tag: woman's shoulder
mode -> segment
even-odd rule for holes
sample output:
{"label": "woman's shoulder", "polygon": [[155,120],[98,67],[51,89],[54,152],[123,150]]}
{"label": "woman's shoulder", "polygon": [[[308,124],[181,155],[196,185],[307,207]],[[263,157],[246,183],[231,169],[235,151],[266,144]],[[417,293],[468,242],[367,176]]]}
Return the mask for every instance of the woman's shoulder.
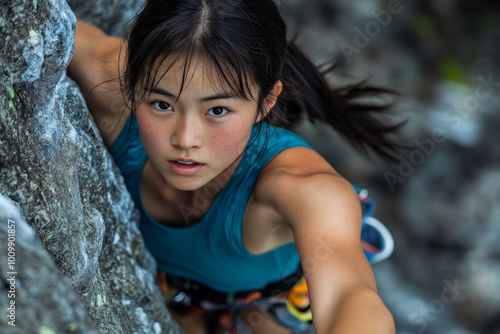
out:
{"label": "woman's shoulder", "polygon": [[285,199],[292,200],[294,197],[299,199],[304,196],[310,196],[313,192],[315,197],[327,196],[332,193],[352,197],[353,189],[349,182],[340,175],[319,153],[308,147],[295,147],[284,150],[274,157],[266,166],[262,171],[255,187],[254,194],[256,200],[278,208],[283,207],[281,203],[277,203],[277,199]]}
{"label": "woman's shoulder", "polygon": [[[268,218],[265,225],[262,218],[258,220],[263,231],[268,231],[269,235],[265,236],[260,235],[258,240],[274,240],[274,247],[293,241],[299,235],[309,235],[318,226],[324,225],[326,221],[335,221],[355,216],[360,207],[355,191],[349,182],[336,172],[332,166],[320,155],[312,149],[305,147],[293,147],[280,153],[266,165],[255,186],[252,199],[252,208],[261,208]],[[253,245],[250,241],[248,245]]]}
{"label": "woman's shoulder", "polygon": [[283,177],[290,176],[302,177],[320,173],[325,173],[334,175],[338,175],[333,167],[318,153],[310,147],[306,146],[289,147],[277,154],[263,169],[261,175],[261,179],[272,178],[279,176]]}

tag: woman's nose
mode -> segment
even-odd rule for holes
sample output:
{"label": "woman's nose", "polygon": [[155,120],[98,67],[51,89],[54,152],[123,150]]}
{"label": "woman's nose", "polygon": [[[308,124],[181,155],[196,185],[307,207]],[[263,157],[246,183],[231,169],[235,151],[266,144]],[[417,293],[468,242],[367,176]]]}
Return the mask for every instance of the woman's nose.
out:
{"label": "woman's nose", "polygon": [[202,143],[200,133],[201,135],[201,126],[200,121],[195,119],[195,117],[191,117],[183,116],[179,121],[176,127],[172,136],[171,141],[172,145],[179,148],[179,149],[186,150],[193,148],[200,147]]}

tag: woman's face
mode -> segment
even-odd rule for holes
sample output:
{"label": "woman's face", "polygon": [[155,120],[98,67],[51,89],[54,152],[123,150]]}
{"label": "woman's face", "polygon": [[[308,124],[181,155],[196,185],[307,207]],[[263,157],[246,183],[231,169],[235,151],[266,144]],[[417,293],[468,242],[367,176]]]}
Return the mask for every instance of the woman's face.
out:
{"label": "woman's face", "polygon": [[[207,76],[208,72],[202,62],[193,62],[179,97],[184,69],[181,61],[174,65],[145,99],[137,108],[136,115],[142,142],[153,166],[168,184],[177,189],[187,191],[199,189],[218,176],[227,178],[226,170],[230,172],[234,171],[238,159],[244,151],[250,135],[253,124],[257,121],[257,104],[254,100],[248,101],[237,96],[227,87],[214,87]],[[169,65],[168,57],[159,72],[160,74]]]}

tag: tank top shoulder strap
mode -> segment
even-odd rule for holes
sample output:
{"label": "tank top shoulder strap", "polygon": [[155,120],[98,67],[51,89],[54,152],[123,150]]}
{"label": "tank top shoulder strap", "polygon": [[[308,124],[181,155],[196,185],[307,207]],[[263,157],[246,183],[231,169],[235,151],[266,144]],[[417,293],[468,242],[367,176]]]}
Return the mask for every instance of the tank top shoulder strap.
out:
{"label": "tank top shoulder strap", "polygon": [[138,125],[134,115],[132,114],[128,119],[119,135],[109,150],[122,174],[127,187],[133,198],[137,203],[139,192],[141,174],[145,163],[148,157],[140,138]]}
{"label": "tank top shoulder strap", "polygon": [[256,184],[258,177],[266,165],[277,155],[284,150],[295,147],[304,147],[311,148],[304,140],[297,135],[285,129],[272,126],[266,123],[260,122],[253,127],[251,136],[248,143],[246,151],[238,167],[225,188],[219,203],[232,203],[232,205],[223,207],[218,205],[214,209],[220,214],[224,213],[226,223],[225,226],[225,233],[233,248],[243,255],[249,254],[243,246],[242,237],[242,227],[245,210]]}

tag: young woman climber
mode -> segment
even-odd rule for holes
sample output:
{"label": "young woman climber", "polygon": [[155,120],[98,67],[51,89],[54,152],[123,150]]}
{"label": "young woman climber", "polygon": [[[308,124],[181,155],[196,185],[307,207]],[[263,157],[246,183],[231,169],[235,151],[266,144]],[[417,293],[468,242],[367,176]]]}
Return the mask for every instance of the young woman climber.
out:
{"label": "young woman climber", "polygon": [[[395,333],[393,318],[377,293],[374,276],[367,258],[380,251],[360,242],[363,214],[357,191],[301,138],[287,130],[305,114],[312,120],[325,121],[356,146],[371,149],[383,157],[393,158],[397,145],[389,137],[398,126],[384,124],[378,117],[388,106],[356,102],[357,98],[374,96],[390,92],[383,89],[359,85],[335,89],[330,87],[320,72],[294,44],[286,42],[286,26],[273,0],[150,0],[135,18],[126,40],[108,36],[95,26],[79,20],[77,25],[75,53],[67,72],[80,87],[90,110],[141,214],[140,229],[146,245],[158,263],[158,282],[173,316],[187,333],[225,332],[230,333],[286,333],[313,324],[316,333]],[[377,232],[377,224],[370,224],[372,232]]]}

